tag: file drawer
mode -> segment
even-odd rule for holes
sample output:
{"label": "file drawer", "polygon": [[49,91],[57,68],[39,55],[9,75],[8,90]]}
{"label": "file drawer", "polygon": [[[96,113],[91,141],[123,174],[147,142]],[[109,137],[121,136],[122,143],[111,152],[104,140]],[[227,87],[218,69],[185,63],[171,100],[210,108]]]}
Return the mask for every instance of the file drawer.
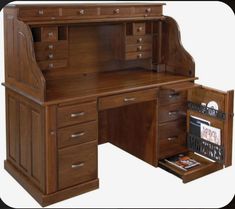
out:
{"label": "file drawer", "polygon": [[86,103],[74,105],[67,106],[63,107],[59,107],[57,113],[58,126],[61,127],[74,124],[96,120],[97,118],[96,102],[92,102],[90,103]]}
{"label": "file drawer", "polygon": [[97,135],[97,122],[95,121],[91,122],[90,122],[77,125],[71,126],[64,128],[59,129],[58,132],[58,147],[60,148],[73,145],[79,144],[90,141],[97,140],[98,136]]}
{"label": "file drawer", "polygon": [[62,189],[75,185],[91,180],[96,179],[97,177],[97,142],[88,142],[88,143],[77,145],[59,150],[58,153],[58,185],[59,189]]}

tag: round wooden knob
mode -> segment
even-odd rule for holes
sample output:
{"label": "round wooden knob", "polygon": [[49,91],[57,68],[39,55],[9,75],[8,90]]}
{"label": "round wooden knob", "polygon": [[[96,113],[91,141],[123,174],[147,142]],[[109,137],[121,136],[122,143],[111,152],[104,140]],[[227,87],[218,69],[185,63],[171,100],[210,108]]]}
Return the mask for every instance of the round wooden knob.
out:
{"label": "round wooden knob", "polygon": [[141,43],[143,39],[141,38],[140,38],[136,41],[139,43]]}
{"label": "round wooden knob", "polygon": [[146,13],[150,13],[151,12],[151,8],[147,8],[146,11]]}
{"label": "round wooden knob", "polygon": [[137,57],[137,58],[141,59],[142,58],[142,54],[138,54]]}
{"label": "round wooden knob", "polygon": [[48,49],[53,49],[54,47],[51,43],[49,46],[48,44]]}
{"label": "round wooden knob", "polygon": [[80,15],[84,15],[85,12],[82,8],[79,12]]}
{"label": "round wooden knob", "polygon": [[113,12],[115,13],[113,14],[119,14],[120,12],[120,10],[119,9],[115,9]]}
{"label": "round wooden knob", "polygon": [[48,55],[49,59],[53,59],[54,57],[54,55],[52,54],[50,54]]}
{"label": "round wooden knob", "polygon": [[51,131],[50,133],[51,135],[55,135],[55,131]]}
{"label": "round wooden knob", "polygon": [[38,13],[39,15],[43,15],[44,13],[44,11],[43,10],[39,10]]}
{"label": "round wooden knob", "polygon": [[48,35],[50,37],[54,36],[53,35],[53,32],[49,32]]}
{"label": "round wooden knob", "polygon": [[49,66],[50,69],[54,67],[54,64],[52,63],[50,63]]}
{"label": "round wooden knob", "polygon": [[144,28],[140,27],[137,29],[139,32],[143,30],[143,29]]}
{"label": "round wooden knob", "polygon": [[138,46],[137,49],[139,51],[143,50],[142,49],[142,46]]}

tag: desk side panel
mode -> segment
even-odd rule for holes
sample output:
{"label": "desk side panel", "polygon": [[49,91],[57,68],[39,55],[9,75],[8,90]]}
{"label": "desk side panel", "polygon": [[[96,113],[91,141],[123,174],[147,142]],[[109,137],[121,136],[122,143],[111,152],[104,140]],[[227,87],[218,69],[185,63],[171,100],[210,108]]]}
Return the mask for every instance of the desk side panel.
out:
{"label": "desk side panel", "polygon": [[4,9],[4,31],[5,53],[5,83],[12,88],[19,92],[22,92],[40,101],[44,101],[45,93],[45,80],[43,75],[37,64],[35,59],[35,55],[33,47],[33,40],[31,32],[28,26],[24,22],[17,20],[17,9]]}

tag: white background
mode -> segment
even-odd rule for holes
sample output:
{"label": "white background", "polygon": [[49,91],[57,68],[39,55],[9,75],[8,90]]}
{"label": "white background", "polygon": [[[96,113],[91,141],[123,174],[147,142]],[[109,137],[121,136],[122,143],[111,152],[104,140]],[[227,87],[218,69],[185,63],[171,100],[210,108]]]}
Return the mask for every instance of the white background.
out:
{"label": "white background", "polygon": [[[153,167],[115,147],[109,144],[99,146],[99,168],[100,188],[94,191],[60,202],[49,207],[123,207],[204,207],[217,208],[228,204],[234,195],[235,185],[235,166],[232,166],[187,184],[183,184],[180,179],[158,168]],[[234,58],[235,43],[234,39],[235,35],[235,17],[233,11],[225,4],[217,1],[215,2],[165,2],[168,4],[164,8],[164,14],[171,16],[176,19],[180,27],[182,42],[185,48],[194,57],[196,65],[196,75],[201,79],[197,82],[206,86],[213,87],[222,90],[227,90],[234,89],[234,77],[235,73]],[[0,122],[0,187],[2,200],[8,205],[12,207],[40,207],[37,203],[3,168],[3,161],[5,158],[5,103],[4,88],[0,87],[0,111],[1,115]],[[0,81],[4,82],[4,71],[3,30],[2,13],[1,11],[0,22]]]}

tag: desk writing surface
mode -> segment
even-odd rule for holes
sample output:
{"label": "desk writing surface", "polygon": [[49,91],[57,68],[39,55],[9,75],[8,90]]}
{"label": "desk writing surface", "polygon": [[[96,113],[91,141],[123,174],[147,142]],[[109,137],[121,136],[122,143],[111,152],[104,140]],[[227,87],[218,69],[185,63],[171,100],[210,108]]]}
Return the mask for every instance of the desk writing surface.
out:
{"label": "desk writing surface", "polygon": [[154,87],[158,87],[162,85],[179,82],[187,81],[191,81],[197,79],[194,77],[190,77],[177,75],[169,73],[158,73],[148,70],[138,68],[138,69],[119,70],[117,71],[98,73],[92,73],[81,76],[75,76],[71,77],[59,78],[52,80],[47,80],[47,102],[53,102],[57,100],[68,100],[73,98],[92,97],[104,96],[116,93],[120,93]]}

